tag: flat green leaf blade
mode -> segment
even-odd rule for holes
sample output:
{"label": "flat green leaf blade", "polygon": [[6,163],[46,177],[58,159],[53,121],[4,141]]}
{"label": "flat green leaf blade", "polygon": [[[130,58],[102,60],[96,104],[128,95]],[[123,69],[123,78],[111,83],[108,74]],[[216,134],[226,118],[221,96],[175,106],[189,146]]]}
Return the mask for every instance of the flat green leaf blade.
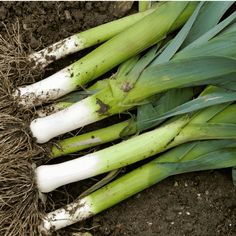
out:
{"label": "flat green leaf blade", "polygon": [[179,59],[195,57],[204,56],[215,56],[236,57],[236,53],[234,49],[236,48],[236,30],[235,32],[224,34],[217,37],[209,41],[209,42],[199,46],[180,51],[174,58],[175,60]]}
{"label": "flat green leaf blade", "polygon": [[[168,91],[157,101],[159,102],[158,107],[154,108],[153,104],[145,104],[138,107],[137,112],[137,128],[139,132],[150,128],[154,125],[158,125],[155,123],[147,123],[142,121],[150,118],[154,118],[160,114],[165,112],[191,98],[188,93],[190,90],[189,88],[188,91],[182,91],[179,94],[179,90],[174,90]],[[160,55],[152,62],[151,66],[158,64],[169,61],[179,48],[187,36],[201,8],[204,3],[202,1],[195,10],[191,17],[189,19],[184,26],[180,31],[175,38],[165,45],[160,51]],[[161,123],[163,120],[158,122]],[[190,95],[193,96],[193,94]],[[192,88],[191,91],[192,93]]]}
{"label": "flat green leaf blade", "polygon": [[137,131],[140,132],[144,130],[149,129],[151,127],[150,122],[148,125],[146,122],[142,122],[150,118],[151,117],[155,117],[159,115],[151,103],[147,103],[149,104],[145,104],[138,107],[137,112],[136,125],[137,123]]}
{"label": "flat green leaf blade", "polygon": [[158,125],[163,122],[166,118],[160,119],[156,119],[177,106],[191,100],[195,93],[193,88],[184,88],[182,89],[178,89],[170,90],[166,92],[155,102],[143,105],[138,107],[137,116],[137,130],[140,132],[144,130],[146,130]]}
{"label": "flat green leaf blade", "polygon": [[175,60],[159,65],[150,67],[145,70],[142,74],[140,78],[137,82],[135,88],[128,93],[123,101],[124,104],[132,104],[135,100],[135,102],[144,100],[147,97],[151,96],[160,92],[174,88],[189,87],[196,85],[216,84],[220,82],[225,78],[222,77],[229,74],[233,77],[229,77],[230,81],[236,81],[236,75],[235,77],[236,67],[236,60],[231,58],[219,57],[208,57],[193,57],[190,61],[189,59]]}
{"label": "flat green leaf blade", "polygon": [[154,105],[156,111],[160,114],[164,114],[165,113],[171,109],[190,100],[191,99],[196,95],[197,89],[196,91],[192,88],[184,88],[180,89],[177,89],[169,90],[162,95],[159,100],[154,103],[153,101],[153,105]]}
{"label": "flat green leaf blade", "polygon": [[236,31],[236,24],[230,25],[236,18],[236,13],[233,13],[225,19],[207,32],[197,39],[190,44],[185,47],[182,51],[188,50],[191,48],[198,47],[201,45],[202,45],[207,42],[218,34],[231,33]]}
{"label": "flat green leaf blade", "polygon": [[[224,103],[229,102],[236,101],[236,92],[232,92],[228,91],[224,90],[226,91],[215,92],[207,95],[201,96],[195,99],[178,106],[171,110],[163,114],[158,117],[156,115],[155,119],[156,121],[166,119],[170,117],[188,113],[202,109],[210,106]],[[147,119],[148,122],[152,122],[151,117],[148,121]]]}
{"label": "flat green leaf blade", "polygon": [[[150,128],[155,125],[160,124],[164,119],[154,123],[149,121],[149,123],[145,122],[148,119],[152,119],[178,105],[183,103],[184,101],[188,100],[193,96],[192,89],[184,89],[188,91],[176,90],[167,91],[158,101],[158,105],[154,108],[153,104],[146,104],[138,107],[137,112],[137,128],[139,132]],[[184,26],[173,40],[172,40],[163,48],[163,52],[161,52],[159,56],[152,62],[151,66],[158,64],[169,61],[179,48],[187,36],[193,24],[196,19],[199,11],[204,3],[205,2],[201,2],[195,10],[191,17],[189,19]],[[189,92],[192,94],[189,96]]]}
{"label": "flat green leaf blade", "polygon": [[158,53],[158,52],[160,45],[161,44],[157,44],[157,45],[148,50],[148,51],[145,55],[140,58],[127,76],[125,86],[127,86],[126,90],[133,88],[140,75],[145,68],[151,63]]}
{"label": "flat green leaf blade", "polygon": [[161,163],[168,166],[173,169],[173,174],[179,174],[188,172],[199,171],[216,169],[225,168],[231,167],[236,165],[236,148],[227,148],[219,150],[218,150],[201,156],[196,159],[177,163]]}
{"label": "flat green leaf blade", "polygon": [[158,163],[165,162],[181,162],[186,161],[193,160],[197,158],[202,155],[204,155],[210,152],[216,151],[223,148],[236,148],[236,144],[235,140],[208,140],[204,141],[196,141],[183,144],[176,147],[160,155],[156,161]]}
{"label": "flat green leaf blade", "polygon": [[224,88],[229,90],[236,91],[236,82],[232,81],[225,81],[221,83],[219,83],[220,87]]}
{"label": "flat green leaf blade", "polygon": [[127,75],[132,69],[136,64],[138,62],[139,58],[139,56],[134,56],[132,57],[126,61],[122,63],[119,67],[117,72],[116,77],[116,78],[120,79],[119,78]]}
{"label": "flat green leaf blade", "polygon": [[[232,23],[225,28],[222,32],[223,33],[231,33],[236,31],[236,25],[235,18],[234,18]],[[233,15],[234,14],[235,16],[236,13],[231,14]]]}
{"label": "flat green leaf blade", "polygon": [[155,65],[169,61],[177,51],[180,47],[186,38],[192,26],[198,15],[200,10],[204,3],[205,2],[200,2],[198,6],[192,15],[179,32],[175,37],[165,49],[155,60],[152,64],[153,65]]}
{"label": "flat green leaf blade", "polygon": [[[136,119],[127,126],[121,133],[121,137],[126,136],[130,134],[130,130],[134,130],[133,126],[135,126],[135,129],[137,133],[138,133],[156,126],[164,121],[164,119],[156,121],[155,118],[177,106],[184,103],[189,100],[196,94],[196,90],[192,88],[185,88],[181,89],[178,89],[170,90],[162,94],[157,94],[151,98],[150,98],[148,103],[143,105],[138,106]],[[147,122],[147,120],[151,120],[150,119],[155,121],[153,122]]]}
{"label": "flat green leaf blade", "polygon": [[217,24],[226,11],[231,7],[234,2],[232,1],[227,1],[229,2],[223,1],[208,1],[210,2],[205,2],[205,3],[201,9],[200,13],[193,26],[190,32],[183,45],[184,46],[189,44],[201,36]]}

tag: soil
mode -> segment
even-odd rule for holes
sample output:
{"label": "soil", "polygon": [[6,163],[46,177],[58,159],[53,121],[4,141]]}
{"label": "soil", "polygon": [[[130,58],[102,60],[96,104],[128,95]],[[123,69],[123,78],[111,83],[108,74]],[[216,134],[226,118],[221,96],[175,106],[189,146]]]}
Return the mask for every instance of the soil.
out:
{"label": "soil", "polygon": [[[87,231],[96,236],[110,235],[115,236],[129,235],[146,236],[166,235],[173,236],[186,236],[190,235],[195,236],[236,235],[236,189],[232,183],[230,170],[222,170],[218,171],[209,171],[198,173],[194,173],[171,177],[114,207],[87,221],[70,227],[57,233],[56,235],[77,235],[76,232],[83,232]],[[34,50],[38,50],[50,44],[75,33],[115,19],[132,12],[137,11],[137,3],[129,10],[131,3],[128,8],[119,9],[115,2],[0,2],[0,20],[10,29],[13,23],[19,22],[20,30],[22,35],[22,41]],[[57,206],[68,199],[63,192],[66,188],[70,196],[70,200],[89,186],[96,180],[92,179],[78,184],[73,184],[61,189],[60,194],[49,194]],[[55,70],[55,68],[62,67],[79,57],[82,54],[76,54],[66,60],[51,66],[49,70]],[[0,23],[0,33],[5,34],[5,26]]]}

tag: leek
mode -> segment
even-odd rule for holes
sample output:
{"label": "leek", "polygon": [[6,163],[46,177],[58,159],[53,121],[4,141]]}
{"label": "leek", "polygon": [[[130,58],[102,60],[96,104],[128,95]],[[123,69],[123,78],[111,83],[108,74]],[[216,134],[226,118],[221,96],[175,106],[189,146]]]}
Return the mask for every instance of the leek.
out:
{"label": "leek", "polygon": [[[233,103],[235,99],[235,51],[235,33],[233,29],[221,32],[227,25],[235,19],[235,14],[216,25],[221,16],[231,4],[222,2],[216,6],[224,5],[223,10],[219,7],[221,14],[215,14],[210,3],[200,3],[185,25],[173,40],[164,45],[159,44],[153,47],[142,57],[131,58],[129,72],[119,76],[114,80],[106,80],[105,85],[89,97],[80,101],[63,110],[47,117],[34,120],[29,127],[16,118],[11,120],[5,115],[1,124],[1,165],[1,173],[2,194],[1,203],[2,223],[1,231],[6,235],[29,234],[37,234],[38,221],[42,216],[38,196],[43,192],[48,192],[60,186],[114,170],[160,153],[179,145],[177,153],[165,156],[177,149],[172,149],[157,160],[151,169],[142,168],[139,170],[146,170],[139,175],[128,174],[121,178],[124,182],[118,180],[95,192],[59,210],[44,216],[41,231],[49,232],[66,226],[100,212],[124,199],[170,175],[199,170],[235,166],[235,142],[236,134],[235,117],[236,107]],[[168,118],[175,116],[159,127],[155,129],[105,149],[57,165],[42,165],[33,170],[31,160],[38,160],[45,156],[44,146],[39,146],[32,141],[31,137],[35,138],[38,143],[42,143],[56,136],[82,126],[132,108],[138,106],[137,118],[126,121],[103,129],[67,139],[58,141],[57,146],[48,146],[51,158],[91,147],[102,136],[101,143],[123,136],[141,132],[162,123]],[[200,97],[191,101],[186,96],[183,101],[165,109],[165,105],[169,103],[168,96],[173,97],[178,91],[171,88],[179,88],[191,93],[191,88],[181,88],[208,84],[220,86],[219,88],[209,87],[201,93]],[[207,139],[230,139],[222,146],[219,141],[213,141],[215,145],[206,145],[214,148],[201,153],[204,147],[187,157],[177,156],[184,146],[185,153],[195,148],[187,142]],[[200,14],[203,6],[210,10],[208,14],[215,15],[213,22],[207,23],[202,32],[200,24],[203,18],[212,18],[205,14]],[[189,6],[195,9],[195,5],[184,3],[176,3],[179,7],[174,18],[179,18]],[[171,19],[165,33],[161,32],[164,38],[176,22],[171,25]],[[163,3],[159,9],[167,9],[171,3]],[[188,34],[193,27],[197,37]],[[154,40],[149,46],[153,45],[159,40],[163,41],[161,37]],[[110,40],[121,37],[126,30]],[[126,183],[129,188],[122,189]],[[194,112],[205,107],[210,108]],[[23,131],[26,135],[19,136]],[[115,135],[109,135],[112,131]],[[106,191],[106,202],[104,195]],[[28,135],[31,131],[32,136]],[[217,25],[209,30],[212,26]]]}
{"label": "leek", "polygon": [[149,9],[145,10],[145,11],[131,15],[122,18],[87,30],[83,32],[78,33],[67,38],[63,39],[58,42],[51,45],[39,51],[29,55],[29,60],[35,65],[33,66],[44,68],[56,60],[58,60],[66,56],[84,49],[104,42],[108,40],[126,29],[131,26],[135,23],[141,20],[146,16],[152,13],[155,9]]}
{"label": "leek", "polygon": [[121,113],[122,111],[127,110],[138,104],[146,98],[169,89],[180,87],[184,87],[203,84],[220,83],[224,80],[224,77],[228,76],[230,81],[234,81],[236,77],[232,76],[236,71],[236,62],[234,59],[223,57],[197,57],[199,58],[185,59],[172,61],[147,69],[137,82],[134,89],[132,89],[128,92],[123,91],[117,84],[114,85],[115,81],[110,81],[110,86],[99,92],[63,110],[46,117],[36,119],[31,122],[30,127],[32,133],[38,143],[43,143],[57,136],[84,126],[107,117],[113,114]]}
{"label": "leek", "polygon": [[62,140],[57,141],[56,144],[51,147],[51,151],[48,155],[49,158],[53,158],[64,155],[73,153],[105,143],[113,141],[117,139],[137,133],[139,133],[156,126],[164,122],[164,120],[173,116],[184,114],[208,107],[214,105],[235,101],[236,97],[236,92],[232,92],[215,87],[207,87],[200,95],[200,96],[190,101],[189,101],[194,95],[193,90],[188,88],[172,90],[165,92],[155,103],[155,105],[147,104],[147,110],[146,108],[138,113],[136,118],[134,117],[131,119],[97,130]]}

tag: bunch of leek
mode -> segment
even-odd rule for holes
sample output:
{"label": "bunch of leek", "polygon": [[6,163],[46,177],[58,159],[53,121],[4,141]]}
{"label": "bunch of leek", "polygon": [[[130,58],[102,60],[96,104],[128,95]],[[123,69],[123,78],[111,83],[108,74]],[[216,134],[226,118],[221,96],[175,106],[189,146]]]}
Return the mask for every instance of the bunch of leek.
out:
{"label": "bunch of leek", "polygon": [[[153,10],[151,10],[152,12],[118,34],[76,62],[51,76],[34,84],[17,88],[12,94],[13,101],[18,99],[18,102],[26,107],[32,107],[58,98],[79,88],[83,88],[88,82],[92,81],[134,55],[135,55],[166,37],[167,34],[177,29],[185,22],[196,6],[196,3],[172,2],[168,2]],[[0,107],[4,107],[5,103]]]}
{"label": "bunch of leek", "polygon": [[204,141],[192,142],[181,145],[161,155],[147,164],[144,165],[126,174],[98,190],[82,198],[79,198],[72,203],[57,210],[43,216],[40,227],[40,231],[44,233],[50,233],[59,229],[91,217],[141,191],[151,186],[172,175],[195,171],[207,170],[231,167],[236,164],[236,151],[235,140],[219,140],[217,141]]}
{"label": "bunch of leek", "polygon": [[[35,76],[31,71],[38,72],[39,75],[42,71],[42,70],[53,62],[71,54],[92,46],[105,42],[134,24],[147,15],[153,12],[156,9],[154,8],[131,15],[87,30],[83,32],[78,33],[53,44],[41,50],[28,55],[23,48],[25,47],[20,41],[20,32],[18,25],[13,26],[13,34],[8,33],[10,32],[6,29],[7,33],[6,37],[0,36],[0,60],[2,77],[5,74],[12,79],[13,84],[22,85],[30,83],[32,81],[36,81]],[[24,78],[28,76],[31,78]]]}
{"label": "bunch of leek", "polygon": [[[227,77],[227,83],[235,83],[234,76],[229,76],[234,73],[235,63],[234,57],[235,55],[233,48],[235,47],[235,31],[232,32],[224,31],[208,41],[208,32],[202,36],[205,40],[199,40],[199,43],[193,42],[194,46],[189,45],[187,48],[180,51],[175,55],[171,61],[162,63],[157,62],[162,57],[157,57],[157,61],[152,61],[158,53],[155,47],[149,52],[148,56],[140,59],[126,76],[122,76],[113,80],[108,80],[108,86],[95,94],[74,104],[66,109],[43,118],[39,118],[31,122],[30,128],[33,135],[39,143],[47,142],[54,137],[84,126],[112,115],[120,113],[144,102],[144,100],[158,93],[178,87],[189,87],[195,85],[217,84],[221,86],[224,80],[223,77]],[[226,21],[231,22],[235,17],[235,13]],[[72,122],[62,122],[69,118]],[[145,66],[151,62],[151,65],[145,69]],[[55,127],[57,123],[61,123],[60,127]],[[224,82],[225,87],[231,87]],[[51,126],[52,132],[47,132]],[[225,45],[226,39],[229,43]],[[201,75],[198,69],[201,68]]]}
{"label": "bunch of leek", "polygon": [[[130,59],[121,66],[115,78],[106,80],[93,95],[83,100],[78,96],[78,103],[70,102],[66,109],[51,115],[32,121],[29,127],[25,129],[25,124],[20,126],[16,117],[14,121],[17,125],[8,126],[7,119],[11,116],[2,114],[3,120],[1,135],[4,139],[0,144],[5,153],[1,155],[1,168],[2,199],[0,209],[7,218],[2,220],[4,234],[9,236],[13,232],[20,232],[9,220],[15,217],[26,226],[21,228],[21,235],[27,228],[31,233],[33,228],[42,222],[39,232],[48,232],[61,228],[98,213],[103,210],[170,175],[197,170],[235,166],[235,149],[232,139],[236,139],[235,117],[236,113],[235,98],[235,54],[233,50],[235,43],[235,24],[230,24],[236,17],[234,13],[223,21],[218,24],[219,19],[232,3],[217,3],[221,10],[216,15],[212,23],[206,24],[205,29],[199,28],[200,22],[207,15],[201,14],[211,9],[213,3],[207,3],[201,2],[197,7],[191,17],[173,40],[169,41],[163,41],[153,47],[143,56],[136,56]],[[209,145],[203,145],[203,149],[199,147],[199,153],[183,158],[171,155],[182,151],[199,144],[187,144],[171,150],[155,161],[140,169],[124,176],[114,182],[84,198],[77,201],[62,209],[47,215],[38,214],[38,193],[51,191],[60,186],[114,170],[152,156],[184,143],[203,139],[230,139],[213,142],[219,142],[218,149],[207,149]],[[43,150],[44,146],[32,151],[32,146],[26,148],[18,144],[16,148],[17,140],[11,140],[13,135],[23,130],[28,136],[22,141],[32,143],[28,138],[29,129],[38,143],[43,143],[57,136],[114,114],[119,113],[137,106],[137,117],[109,127],[82,135],[59,141],[57,145],[48,146]],[[114,140],[126,135],[130,135],[150,129],[162,123],[160,127],[115,145],[73,160],[54,165],[42,165],[33,170],[29,155],[29,149],[34,157],[45,155],[45,150],[50,158],[75,152],[94,145]],[[176,24],[175,20],[185,12],[189,7],[193,10],[193,5],[186,3],[167,3],[158,8],[160,16],[169,8],[174,10],[175,6],[176,15],[167,24],[167,28],[141,48],[133,50],[134,54],[155,43]],[[216,85],[219,87],[207,87],[196,99],[191,100],[193,96],[197,96],[198,92],[191,88],[182,88],[210,84]],[[114,196],[105,205],[100,202],[107,194]],[[24,210],[26,205],[30,206],[29,210],[32,214],[26,218]],[[140,180],[143,175],[153,173],[149,179]],[[131,187],[128,194],[127,188],[120,191],[124,183]],[[221,153],[214,166],[211,159],[216,156]],[[17,178],[9,180],[9,173],[14,173]],[[97,76],[85,77],[84,82],[88,81]],[[179,100],[172,104],[167,100],[174,101],[177,95]],[[139,179],[138,183],[132,185],[133,179]],[[221,141],[225,146],[229,145],[228,149],[220,146]],[[122,61],[133,55],[132,53],[127,57],[122,57]],[[36,222],[31,229],[29,223]],[[19,197],[25,200],[19,204]],[[122,36],[117,35],[111,42]],[[5,141],[13,142],[6,146]],[[60,97],[63,93],[52,98]],[[224,45],[227,39],[229,44]],[[75,86],[66,92],[72,91]],[[191,31],[196,31],[191,36]],[[24,99],[20,101],[26,103]]]}

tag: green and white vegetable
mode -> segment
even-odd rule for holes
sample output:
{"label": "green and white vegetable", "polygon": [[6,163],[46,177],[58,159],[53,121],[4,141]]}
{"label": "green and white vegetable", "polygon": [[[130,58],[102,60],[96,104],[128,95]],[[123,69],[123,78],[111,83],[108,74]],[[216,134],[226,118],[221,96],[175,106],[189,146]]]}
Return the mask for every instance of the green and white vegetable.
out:
{"label": "green and white vegetable", "polygon": [[43,80],[28,86],[18,88],[14,95],[15,97],[20,99],[20,103],[25,106],[34,106],[47,101],[54,100],[77,89],[82,87],[89,82],[97,78],[101,75],[118,65],[122,62],[146,49],[166,37],[166,35],[180,27],[188,18],[191,15],[197,4],[193,2],[167,2],[159,7],[150,14],[109,40],[81,59],[53,75]]}
{"label": "green and white vegetable", "polygon": [[230,76],[236,72],[236,62],[233,58],[219,57],[195,57],[197,58],[179,60],[173,61],[149,68],[145,71],[135,85],[134,89],[127,92],[122,90],[118,84],[112,84],[116,81],[110,81],[110,86],[104,90],[81,101],[63,110],[43,118],[38,118],[31,122],[30,128],[33,135],[36,139],[38,143],[43,143],[59,135],[89,124],[102,119],[113,114],[116,114],[129,109],[143,101],[146,98],[169,89],[196,85],[219,84],[223,81],[225,77],[229,77],[228,82],[235,82],[235,76]]}
{"label": "green and white vegetable", "polygon": [[[21,88],[15,93],[20,103],[28,107],[51,101],[83,86],[115,66],[120,65],[117,73],[111,78],[96,83],[87,90],[73,93],[44,109],[59,111],[26,124],[18,116],[14,117],[1,113],[0,132],[1,189],[0,208],[3,216],[0,220],[2,227],[0,231],[4,235],[15,235],[38,234],[38,223],[41,223],[40,233],[56,230],[96,214],[170,175],[199,170],[235,166],[236,112],[236,64],[235,53],[236,41],[235,12],[219,23],[220,19],[233,2],[202,2],[198,3],[178,2],[162,3],[149,14],[111,39],[71,66],[38,83]],[[108,176],[89,191],[89,195],[72,203],[66,207],[45,215],[40,205],[39,199],[42,193],[51,191],[63,185],[105,173],[112,171]],[[62,140],[51,142],[45,145],[38,145],[34,142],[44,143],[55,137],[112,115],[137,108],[137,114],[134,109],[130,119],[105,128]],[[60,164],[32,166],[34,161],[41,162],[48,154],[48,160],[60,156],[72,153],[134,134],[136,136],[112,146]],[[166,152],[157,159],[109,184],[105,188],[95,191],[106,183],[117,174],[120,168],[164,152]],[[186,22],[174,38],[166,35]],[[209,139],[215,140],[195,143],[188,142]],[[145,55],[138,54],[150,47]],[[62,49],[57,53],[62,55]],[[41,115],[46,113],[41,109]]]}
{"label": "green and white vegetable", "polygon": [[[203,35],[204,39],[200,41],[196,40],[185,49],[176,54],[170,62],[168,62],[175,52],[171,54],[168,50],[173,47],[171,42],[165,51],[153,61],[158,53],[155,48],[151,49],[147,56],[140,59],[127,76],[123,76],[115,80],[108,80],[108,86],[99,92],[75,104],[64,110],[43,118],[39,118],[33,121],[30,127],[33,135],[39,143],[46,142],[52,138],[62,134],[105,118],[108,116],[119,113],[145,102],[144,100],[158,93],[174,88],[198,85],[215,84],[232,89],[235,79],[233,75],[235,66],[234,61],[235,54],[233,49],[236,44],[236,31],[224,32],[211,39],[219,29],[223,30],[222,24],[216,25],[213,29]],[[195,16],[193,15],[184,28],[189,30]],[[230,17],[225,20],[229,24],[236,16],[234,12]],[[48,133],[50,127],[53,132]],[[67,119],[71,121],[64,124]],[[54,126],[60,123],[60,127]],[[227,79],[227,83],[223,82]],[[178,47],[182,44],[177,44]],[[148,66],[151,61],[152,63]]]}
{"label": "green and white vegetable", "polygon": [[29,60],[34,63],[36,67],[44,68],[54,61],[84,49],[104,42],[108,40],[126,29],[131,26],[135,23],[141,20],[146,16],[152,13],[155,9],[153,8],[151,9],[127,16],[122,18],[87,30],[83,32],[78,33],[62,40],[43,49],[30,55],[29,56]]}
{"label": "green and white vegetable", "polygon": [[198,114],[192,116],[186,115],[180,118],[170,121],[158,128],[130,139],[96,152],[88,154],[82,157],[59,164],[51,165],[42,165],[36,169],[36,176],[38,187],[41,192],[49,192],[61,186],[69,183],[78,181],[110,171],[128,165],[159,153],[183,143],[196,140],[213,139],[236,139],[236,126],[235,124],[236,108],[235,104],[224,103],[219,105],[213,106],[197,113]]}
{"label": "green and white vegetable", "polygon": [[64,207],[47,214],[44,217],[40,227],[41,231],[46,233],[54,231],[75,223],[86,219],[101,212],[106,209],[151,186],[170,176],[187,172],[206,170],[230,167],[236,165],[236,145],[235,140],[209,141],[193,142],[181,145],[161,155],[161,156],[112,182],[98,190],[81,199],[78,199]]}
{"label": "green and white vegetable", "polygon": [[80,135],[58,141],[57,144],[51,147],[51,152],[49,155],[50,158],[54,158],[60,156],[73,153],[105,143],[113,141],[120,138],[142,132],[158,125],[173,116],[181,115],[199,110],[214,105],[230,102],[234,102],[236,99],[236,92],[211,86],[205,89],[197,98],[190,100],[194,95],[193,89],[189,88],[171,90],[156,98],[154,104],[151,102],[140,107],[138,107],[137,117],[118,123],[108,127],[93,131]]}

